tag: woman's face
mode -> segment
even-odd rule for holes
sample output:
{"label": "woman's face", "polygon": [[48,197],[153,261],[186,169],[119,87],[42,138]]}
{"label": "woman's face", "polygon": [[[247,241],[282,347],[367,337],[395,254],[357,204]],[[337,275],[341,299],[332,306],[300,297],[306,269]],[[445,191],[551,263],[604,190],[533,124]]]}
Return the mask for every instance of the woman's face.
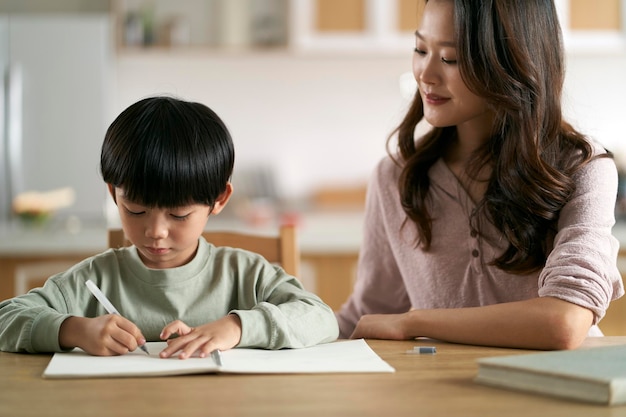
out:
{"label": "woman's face", "polygon": [[413,60],[413,70],[423,102],[424,114],[425,119],[432,125],[436,127],[458,126],[459,137],[468,129],[472,132],[482,134],[486,131],[490,131],[492,123],[493,113],[489,110],[486,100],[469,90],[461,76],[457,62],[457,53],[454,26],[454,2],[450,0],[429,0],[425,7],[420,27],[416,32],[416,45]]}

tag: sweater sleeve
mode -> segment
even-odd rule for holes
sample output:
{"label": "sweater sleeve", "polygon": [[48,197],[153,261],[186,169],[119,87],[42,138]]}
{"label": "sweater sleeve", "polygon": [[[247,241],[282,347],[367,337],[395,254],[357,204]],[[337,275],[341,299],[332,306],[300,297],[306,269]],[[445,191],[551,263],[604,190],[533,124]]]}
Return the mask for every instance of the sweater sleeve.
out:
{"label": "sweater sleeve", "polygon": [[69,316],[63,295],[53,280],[48,280],[44,287],[35,289],[24,295],[0,302],[0,350],[12,352],[55,352],[61,350],[58,339],[59,330],[62,323]]}
{"label": "sweater sleeve", "polygon": [[356,283],[353,292],[347,301],[336,314],[340,330],[340,337],[345,338],[350,337],[360,317],[366,314],[377,314],[399,313],[408,311],[410,307],[409,298],[391,246],[391,240],[398,240],[399,231],[392,228],[386,220],[390,216],[396,216],[396,213],[386,213],[397,204],[388,204],[398,198],[397,193],[397,184],[393,174],[395,167],[390,159],[386,158],[380,162],[369,184],[366,200],[363,240],[359,254]]}
{"label": "sweater sleeve", "polygon": [[[238,347],[256,347],[270,349],[293,348],[300,348],[333,341],[338,337],[338,327],[332,309],[321,300],[317,295],[305,290],[297,279],[287,274],[279,267],[268,264],[260,269],[260,275],[256,281],[247,278],[247,289],[256,293],[250,296],[256,300],[251,308],[244,308],[236,309],[230,312],[238,315],[242,324],[242,335]],[[249,297],[243,294],[242,300]]]}
{"label": "sweater sleeve", "polygon": [[616,262],[619,245],[611,230],[615,222],[614,213],[617,191],[617,171],[613,160],[609,158],[597,158],[588,163],[575,177],[576,189],[570,200],[561,211],[553,248],[539,277],[539,297],[549,296],[559,298],[589,309],[594,313],[594,325],[602,318],[611,300],[621,297],[624,293],[623,283]]}

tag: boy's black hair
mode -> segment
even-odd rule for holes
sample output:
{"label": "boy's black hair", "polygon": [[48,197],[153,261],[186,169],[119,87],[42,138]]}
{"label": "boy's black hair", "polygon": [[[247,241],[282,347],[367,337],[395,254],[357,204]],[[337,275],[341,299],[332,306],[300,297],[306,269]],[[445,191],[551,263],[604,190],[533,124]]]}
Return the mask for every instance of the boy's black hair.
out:
{"label": "boy's black hair", "polygon": [[185,101],[171,97],[152,97],[141,100],[127,108],[115,119],[106,132],[101,153],[101,174],[106,183],[122,188],[128,200],[150,207],[170,208],[193,204],[206,204],[213,207],[220,194],[224,192],[232,174],[234,163],[234,146],[228,129],[216,113],[203,104]]}

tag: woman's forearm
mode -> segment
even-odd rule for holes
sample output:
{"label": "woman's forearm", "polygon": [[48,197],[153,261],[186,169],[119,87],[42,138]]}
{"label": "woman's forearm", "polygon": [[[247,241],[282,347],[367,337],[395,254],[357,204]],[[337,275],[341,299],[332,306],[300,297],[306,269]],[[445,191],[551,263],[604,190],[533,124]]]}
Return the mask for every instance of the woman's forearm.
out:
{"label": "woman's forearm", "polygon": [[593,320],[593,313],[589,310],[571,303],[551,297],[546,297],[528,300],[480,307],[449,309],[413,310],[406,313],[393,315],[368,315],[361,318],[352,336],[354,338],[409,339],[417,337],[428,337],[451,342],[468,344],[537,349],[571,349],[580,345],[586,336]]}

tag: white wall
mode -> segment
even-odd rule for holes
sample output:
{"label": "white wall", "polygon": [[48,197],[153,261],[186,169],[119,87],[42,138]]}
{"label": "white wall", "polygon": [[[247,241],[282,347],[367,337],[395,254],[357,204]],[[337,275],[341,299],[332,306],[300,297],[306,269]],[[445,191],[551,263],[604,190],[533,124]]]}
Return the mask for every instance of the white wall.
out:
{"label": "white wall", "polygon": [[399,76],[410,69],[411,56],[391,58],[370,57],[310,57],[270,52],[251,55],[235,54],[215,54],[198,52],[165,54],[121,54],[117,64],[117,113],[140,97],[160,93],[172,93],[183,98],[202,102],[215,110],[224,120],[233,135],[236,148],[236,170],[260,164],[270,164],[275,167],[280,191],[289,196],[304,196],[316,185],[341,182],[350,183],[365,181],[377,161],[385,155],[385,139],[404,112],[406,104],[400,93]]}
{"label": "white wall", "polygon": [[[183,52],[121,53],[117,63],[117,94],[115,115],[139,98],[160,93],[174,94],[183,98],[202,102],[213,108],[224,120],[233,134],[237,152],[236,171],[267,163],[275,168],[280,192],[287,197],[305,196],[314,188],[321,185],[365,181],[378,160],[385,155],[385,139],[404,113],[407,102],[402,96],[399,85],[399,76],[411,68],[411,51],[406,56],[300,55],[284,52],[258,52],[253,54],[215,53],[200,50]],[[568,58],[564,106],[573,123],[615,151],[626,154],[622,122],[626,117],[626,84],[622,74],[626,74],[626,55],[612,56],[576,54]]]}
{"label": "white wall", "polygon": [[563,103],[565,113],[572,124],[601,143],[615,153],[618,160],[622,165],[626,163],[626,129],[624,125],[626,118],[626,66],[626,50],[624,53],[608,55],[600,54],[573,54],[568,57],[566,71],[566,78]]}

